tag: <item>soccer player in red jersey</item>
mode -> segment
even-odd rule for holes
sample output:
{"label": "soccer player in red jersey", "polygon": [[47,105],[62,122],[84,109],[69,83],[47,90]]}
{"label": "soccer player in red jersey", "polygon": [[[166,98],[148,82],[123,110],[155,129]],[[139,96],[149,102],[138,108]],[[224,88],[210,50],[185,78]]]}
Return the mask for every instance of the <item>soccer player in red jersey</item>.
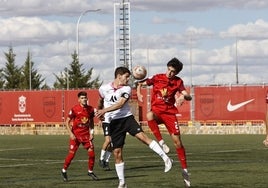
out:
{"label": "soccer player in red jersey", "polygon": [[266,128],[266,137],[264,141],[263,140],[263,144],[267,147],[268,147],[268,90],[266,93],[266,118],[265,122]]}
{"label": "soccer player in red jersey", "polygon": [[[158,124],[163,123],[166,127],[175,145],[178,158],[181,164],[182,170],[182,174],[184,182],[186,187],[190,187],[190,182],[187,167],[185,149],[182,143],[179,127],[177,121],[176,114],[178,114],[178,110],[175,104],[176,102],[183,103],[182,99],[189,100],[193,99],[187,92],[184,86],[182,78],[175,76],[182,70],[183,64],[176,58],[172,58],[167,64],[167,70],[165,74],[157,74],[152,77],[139,82],[138,81],[137,90],[138,99],[142,102],[142,96],[140,90],[142,86],[153,86],[152,91],[151,106],[151,110],[147,114],[148,125],[158,141],[162,147],[164,142],[158,126]],[[176,97],[178,91],[182,96]]]}
{"label": "soccer player in red jersey", "polygon": [[68,181],[67,170],[73,159],[81,143],[87,151],[88,155],[88,175],[94,180],[98,180],[98,178],[93,172],[94,165],[95,159],[95,155],[93,142],[94,132],[94,120],[93,122],[94,114],[94,108],[87,103],[88,101],[87,94],[84,90],[78,93],[78,100],[79,104],[73,106],[68,115],[66,122],[66,126],[70,136],[69,145],[69,151],[66,157],[61,173],[64,181]]}

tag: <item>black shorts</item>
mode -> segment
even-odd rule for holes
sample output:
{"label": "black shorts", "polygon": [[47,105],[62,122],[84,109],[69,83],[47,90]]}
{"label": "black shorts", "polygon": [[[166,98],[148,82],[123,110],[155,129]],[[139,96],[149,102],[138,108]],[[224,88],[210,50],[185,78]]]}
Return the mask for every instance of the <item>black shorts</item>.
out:
{"label": "black shorts", "polygon": [[125,143],[126,133],[128,133],[133,136],[134,136],[138,133],[143,132],[142,128],[135,119],[133,115],[130,116],[118,119],[115,119],[110,122],[110,131],[112,147],[115,148],[122,148]]}
{"label": "black shorts", "polygon": [[102,124],[103,132],[104,136],[110,136],[110,128],[109,123],[105,122],[102,122]]}

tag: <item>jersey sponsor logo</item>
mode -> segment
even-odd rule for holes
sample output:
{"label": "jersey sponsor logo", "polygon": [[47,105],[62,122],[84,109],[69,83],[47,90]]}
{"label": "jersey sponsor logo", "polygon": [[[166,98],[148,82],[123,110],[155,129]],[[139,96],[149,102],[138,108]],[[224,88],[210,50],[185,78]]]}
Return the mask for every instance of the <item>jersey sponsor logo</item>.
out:
{"label": "jersey sponsor logo", "polygon": [[255,100],[256,99],[251,99],[249,100],[235,104],[231,104],[231,100],[230,99],[227,105],[227,110],[231,112],[237,110],[242,107]]}
{"label": "jersey sponsor logo", "polygon": [[82,124],[84,124],[88,122],[88,118],[86,117],[82,117],[81,120]]}
{"label": "jersey sponsor logo", "polygon": [[167,95],[168,93],[167,88],[164,88],[160,90],[162,97],[168,96]]}

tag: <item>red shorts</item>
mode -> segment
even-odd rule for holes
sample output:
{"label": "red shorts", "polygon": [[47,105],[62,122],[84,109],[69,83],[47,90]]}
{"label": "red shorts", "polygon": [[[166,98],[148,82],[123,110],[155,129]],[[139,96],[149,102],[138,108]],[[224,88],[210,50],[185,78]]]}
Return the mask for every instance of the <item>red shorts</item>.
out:
{"label": "red shorts", "polygon": [[80,144],[82,144],[84,148],[88,150],[89,148],[93,149],[94,147],[94,146],[91,140],[90,141],[88,136],[82,136],[84,137],[79,136],[81,137],[76,137],[76,139],[74,140],[70,139],[69,144],[70,148],[69,148],[70,150],[75,152],[78,148]]}
{"label": "red shorts", "polygon": [[[156,115],[158,119],[157,120],[158,123],[164,123],[170,135],[171,134],[178,135],[180,134],[180,130],[179,128],[177,119],[175,111],[173,110],[169,112],[170,111],[165,111],[165,112],[157,110],[158,109],[153,109],[153,113]],[[178,113],[177,110],[176,112]]]}

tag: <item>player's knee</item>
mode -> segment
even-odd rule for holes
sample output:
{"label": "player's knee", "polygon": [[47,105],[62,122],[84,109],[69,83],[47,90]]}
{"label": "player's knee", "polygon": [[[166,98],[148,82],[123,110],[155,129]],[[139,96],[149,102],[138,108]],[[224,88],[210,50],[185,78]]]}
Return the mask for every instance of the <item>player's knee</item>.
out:
{"label": "player's knee", "polygon": [[95,154],[94,150],[90,149],[88,151],[88,156],[91,158],[95,158]]}
{"label": "player's knee", "polygon": [[69,149],[68,158],[72,160],[75,156],[76,153],[74,151],[70,150]]}
{"label": "player's knee", "polygon": [[115,148],[113,151],[113,153],[115,157],[116,161],[120,161],[122,158],[122,149],[120,148]]}
{"label": "player's knee", "polygon": [[174,140],[174,144],[176,148],[180,148],[183,147],[183,146],[180,140],[176,140],[175,142]]}

